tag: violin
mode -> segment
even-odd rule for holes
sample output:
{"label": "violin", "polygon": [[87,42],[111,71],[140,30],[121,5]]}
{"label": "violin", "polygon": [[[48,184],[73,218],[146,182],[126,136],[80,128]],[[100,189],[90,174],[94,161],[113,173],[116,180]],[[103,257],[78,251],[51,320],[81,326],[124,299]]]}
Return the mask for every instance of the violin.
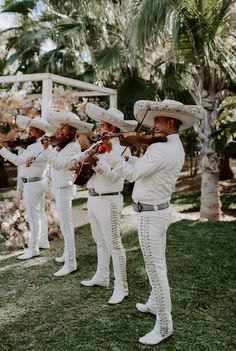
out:
{"label": "violin", "polygon": [[[102,153],[107,151],[100,146],[98,151],[93,152],[92,149],[97,144],[102,141],[102,139],[110,138],[119,137],[120,143],[123,146],[129,147],[130,146],[140,146],[145,147],[154,143],[159,142],[167,142],[167,137],[162,133],[155,133],[148,134],[141,132],[135,132],[117,133],[110,134],[105,132],[103,133],[98,133],[89,137],[91,141],[96,142],[86,151],[92,156],[97,153]],[[92,164],[87,164],[81,162],[78,170],[77,171],[77,176],[74,184],[84,186],[93,174]],[[104,150],[102,152],[100,150]]]}
{"label": "violin", "polygon": [[[93,175],[94,171],[92,167],[92,164],[90,163],[79,162],[79,167],[76,172],[76,177],[74,183],[75,184],[80,186],[84,186],[88,181],[91,177]],[[106,150],[105,146],[102,142],[101,140],[99,141],[98,141],[87,149],[85,153],[90,154],[88,155],[92,156],[96,154],[101,154],[105,152]]]}
{"label": "violin", "polygon": [[8,148],[13,149],[20,146],[21,147],[25,148],[30,145],[36,142],[37,139],[36,138],[32,136],[33,137],[29,137],[22,139],[18,137],[16,138],[5,140],[0,140],[0,142],[6,143]]}
{"label": "violin", "polygon": [[52,146],[59,146],[61,148],[65,147],[67,144],[73,141],[74,141],[74,136],[73,138],[63,139],[59,137],[59,131],[56,132],[56,133],[50,136],[44,136],[41,140],[42,145],[44,142],[49,141]]}
{"label": "violin", "polygon": [[128,147],[137,146],[141,146],[145,147],[157,142],[165,142],[167,141],[167,137],[162,133],[157,132],[149,133],[133,131],[133,132],[116,133],[110,134],[105,132],[103,133],[98,133],[95,135],[89,138],[93,141],[98,141],[103,139],[110,138],[118,137],[120,141],[120,145]]}

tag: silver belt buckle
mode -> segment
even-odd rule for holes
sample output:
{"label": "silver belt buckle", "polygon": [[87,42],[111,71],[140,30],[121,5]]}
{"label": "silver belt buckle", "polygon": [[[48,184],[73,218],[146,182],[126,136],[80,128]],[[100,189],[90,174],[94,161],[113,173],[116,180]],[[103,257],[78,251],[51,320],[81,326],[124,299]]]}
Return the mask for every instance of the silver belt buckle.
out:
{"label": "silver belt buckle", "polygon": [[142,212],[142,208],[143,209],[141,204],[139,201],[137,204],[137,212]]}

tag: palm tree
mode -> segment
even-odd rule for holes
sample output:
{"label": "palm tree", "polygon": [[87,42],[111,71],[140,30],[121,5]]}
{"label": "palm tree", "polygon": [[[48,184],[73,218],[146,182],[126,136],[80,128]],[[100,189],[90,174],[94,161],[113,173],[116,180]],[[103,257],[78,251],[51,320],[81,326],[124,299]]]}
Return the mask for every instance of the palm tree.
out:
{"label": "palm tree", "polygon": [[156,63],[156,69],[157,81],[161,80],[162,92],[167,97],[180,99],[184,102],[194,102],[202,106],[207,111],[207,117],[197,126],[199,143],[201,154],[202,176],[200,217],[218,221],[220,217],[219,177],[218,156],[213,135],[218,125],[219,106],[231,88],[235,88],[235,59],[236,49],[233,45],[235,30],[235,18],[233,11],[234,0],[168,0],[164,1],[154,0],[135,0],[132,4],[132,19],[130,40],[134,47],[144,51],[148,47],[163,46],[163,54]]}
{"label": "palm tree", "polygon": [[[41,72],[49,72],[75,78],[93,83],[102,84],[109,87],[118,89],[118,106],[125,112],[126,118],[133,118],[132,110],[135,101],[141,98],[154,98],[153,85],[143,78],[141,74],[143,67],[142,59],[137,55],[136,59],[131,59],[127,36],[128,17],[125,0],[118,1],[114,0],[100,0],[94,1],[90,0],[72,1],[65,3],[61,1],[43,0],[40,10],[36,10],[37,1],[22,0],[16,3],[12,0],[6,0],[4,10],[6,12],[12,11],[19,16],[20,26],[9,30],[8,49],[14,48],[14,52],[8,57],[8,63],[17,62],[17,70],[24,73]],[[45,52],[45,45],[49,40],[53,47]]]}

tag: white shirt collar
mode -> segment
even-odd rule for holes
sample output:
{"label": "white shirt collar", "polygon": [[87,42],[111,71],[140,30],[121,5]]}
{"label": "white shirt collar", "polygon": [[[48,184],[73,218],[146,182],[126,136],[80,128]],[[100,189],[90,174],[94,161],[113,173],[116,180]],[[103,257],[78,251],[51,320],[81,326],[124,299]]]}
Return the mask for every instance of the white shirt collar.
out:
{"label": "white shirt collar", "polygon": [[167,138],[167,139],[171,141],[171,140],[175,140],[179,139],[179,134],[170,134],[172,135],[168,135]]}

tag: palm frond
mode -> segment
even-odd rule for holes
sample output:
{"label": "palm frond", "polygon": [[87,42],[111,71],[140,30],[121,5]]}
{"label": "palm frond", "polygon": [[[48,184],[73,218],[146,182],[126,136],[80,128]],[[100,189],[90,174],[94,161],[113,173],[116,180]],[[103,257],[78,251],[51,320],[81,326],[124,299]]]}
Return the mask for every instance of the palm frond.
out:
{"label": "palm frond", "polygon": [[122,49],[119,47],[106,47],[106,48],[100,51],[95,53],[95,61],[98,66],[104,69],[107,69],[116,67],[120,65],[122,57]]}
{"label": "palm frond", "polygon": [[158,1],[160,0],[145,0],[141,1],[137,0],[132,5],[133,9],[130,13],[130,21],[131,23],[129,35],[131,43],[135,42],[138,48],[140,49],[157,38],[162,32],[173,9],[173,2],[166,0]]}
{"label": "palm frond", "polygon": [[25,0],[21,1],[13,1],[8,5],[7,5],[3,8],[2,13],[10,12],[19,14],[23,15],[27,15],[36,7],[37,3],[37,1],[33,0]]}
{"label": "palm frond", "polygon": [[59,24],[56,28],[58,35],[63,35],[63,36],[74,33],[75,32],[80,32],[83,28],[83,27],[82,23],[62,23],[64,24]]}
{"label": "palm frond", "polygon": [[232,108],[236,109],[236,96],[229,96],[231,97],[227,97],[220,105],[219,108],[219,112],[220,112],[227,108],[227,109],[231,109]]}

